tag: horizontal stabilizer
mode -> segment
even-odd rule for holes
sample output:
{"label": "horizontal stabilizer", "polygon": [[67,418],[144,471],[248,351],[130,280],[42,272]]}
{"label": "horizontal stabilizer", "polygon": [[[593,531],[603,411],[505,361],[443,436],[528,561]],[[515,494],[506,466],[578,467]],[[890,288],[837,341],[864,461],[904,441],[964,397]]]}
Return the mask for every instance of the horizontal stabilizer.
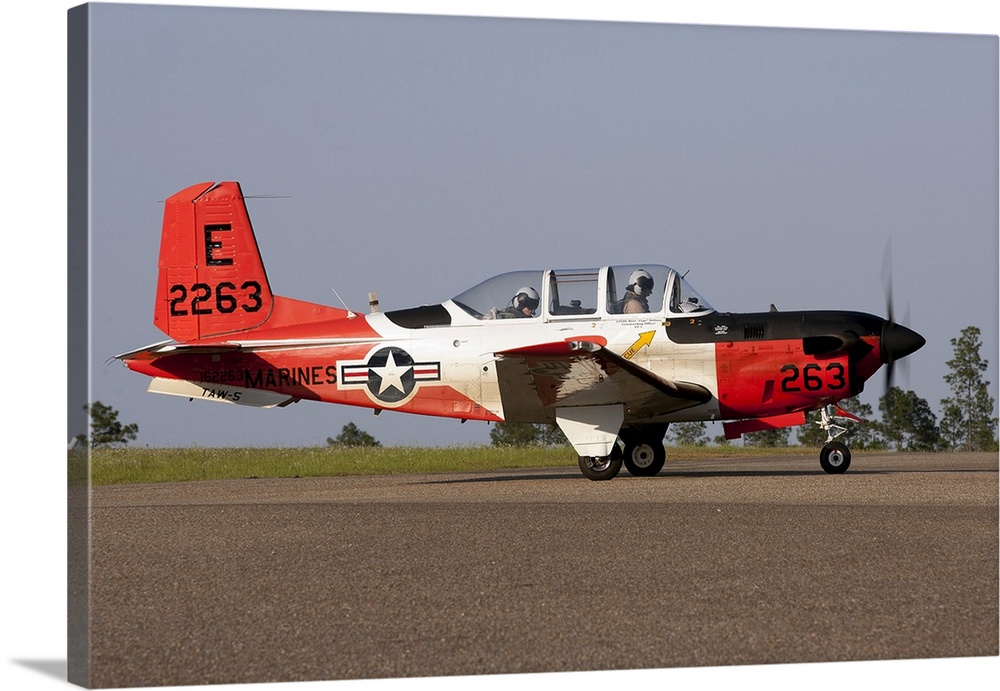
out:
{"label": "horizontal stabilizer", "polygon": [[186,352],[197,352],[201,354],[219,354],[238,351],[242,348],[239,344],[231,343],[207,344],[184,344],[171,341],[165,341],[117,355],[113,359],[128,361],[140,361],[153,360],[164,356]]}
{"label": "horizontal stabilizer", "polygon": [[196,399],[265,408],[282,407],[299,400],[293,396],[270,391],[190,381],[155,377],[151,382],[147,390],[152,393],[158,393]]}

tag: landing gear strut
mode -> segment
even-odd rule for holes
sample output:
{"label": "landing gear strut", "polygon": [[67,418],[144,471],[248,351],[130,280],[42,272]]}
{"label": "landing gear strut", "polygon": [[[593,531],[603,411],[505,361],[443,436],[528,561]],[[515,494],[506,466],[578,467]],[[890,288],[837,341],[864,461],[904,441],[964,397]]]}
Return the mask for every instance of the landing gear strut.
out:
{"label": "landing gear strut", "polygon": [[831,474],[840,474],[846,472],[850,464],[851,458],[851,452],[845,444],[834,440],[847,431],[847,427],[837,423],[850,421],[862,423],[861,419],[834,405],[827,405],[821,412],[821,419],[816,422],[827,434],[827,441],[820,454],[820,464],[824,471]]}

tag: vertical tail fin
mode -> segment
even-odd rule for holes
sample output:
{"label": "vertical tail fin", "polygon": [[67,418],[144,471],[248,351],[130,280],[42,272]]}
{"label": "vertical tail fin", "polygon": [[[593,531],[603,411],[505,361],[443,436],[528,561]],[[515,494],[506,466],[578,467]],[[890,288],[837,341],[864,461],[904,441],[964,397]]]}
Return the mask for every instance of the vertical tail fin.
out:
{"label": "vertical tail fin", "polygon": [[239,185],[235,182],[214,183],[209,182],[191,186],[166,199],[161,238],[154,324],[175,340],[184,341],[259,327],[267,320],[273,308],[273,299]]}
{"label": "vertical tail fin", "polygon": [[178,192],[166,200],[162,229],[154,320],[156,326],[176,341],[188,341],[257,329],[266,323],[271,327],[342,317],[347,313],[337,309],[276,296],[272,294],[240,187],[238,182],[204,182]]}

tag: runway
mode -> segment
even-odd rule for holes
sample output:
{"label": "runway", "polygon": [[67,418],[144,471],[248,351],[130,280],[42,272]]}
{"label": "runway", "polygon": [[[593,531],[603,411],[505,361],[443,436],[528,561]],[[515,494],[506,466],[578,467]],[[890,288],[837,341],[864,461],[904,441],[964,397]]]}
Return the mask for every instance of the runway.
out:
{"label": "runway", "polygon": [[633,478],[624,472],[612,482],[590,483],[574,468],[342,478],[220,481],[94,488],[92,498],[91,687],[202,684],[680,667],[796,662],[989,656],[998,655],[998,463],[996,454],[856,454],[845,475],[825,475],[814,456],[670,462],[656,478]]}

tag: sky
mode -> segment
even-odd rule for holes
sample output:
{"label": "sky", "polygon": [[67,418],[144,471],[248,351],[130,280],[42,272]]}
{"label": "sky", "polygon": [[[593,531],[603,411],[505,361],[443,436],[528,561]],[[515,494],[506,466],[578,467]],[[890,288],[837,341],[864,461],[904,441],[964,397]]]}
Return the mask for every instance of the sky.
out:
{"label": "sky", "polygon": [[[248,204],[273,291],[290,297],[366,310],[368,291],[377,291],[386,310],[444,301],[489,276],[510,270],[653,262],[678,267],[713,306],[724,311],[844,309],[887,314],[882,258],[891,239],[894,314],[926,337],[929,344],[900,367],[897,385],[915,390],[939,414],[950,344],[968,324],[980,327],[996,399],[997,327],[997,45],[996,36],[713,26],[687,24],[95,4],[91,14],[91,395],[139,426],[138,445],[319,445],[353,421],[385,444],[448,445],[488,442],[488,424],[384,414],[305,401],[277,411],[207,404],[145,393],[148,379],[107,358],[165,338],[151,323],[163,198],[202,180],[238,179],[247,195],[275,195]],[[876,409],[884,378],[878,374],[862,398]]]}
{"label": "sky", "polygon": [[[691,270],[690,281],[715,307],[728,310],[843,308],[884,313],[881,267],[886,240],[892,236],[896,310],[929,339],[900,380],[938,408],[950,340],[970,323],[982,327],[992,393],[997,398],[997,66],[982,37],[1000,34],[996,10],[978,0],[934,4],[845,0],[828,6],[773,0],[684,3],[505,2],[278,0],[267,2],[217,0],[211,4],[569,19],[572,27],[504,20],[448,33],[427,19],[424,40],[379,25],[368,42],[332,29],[310,46],[283,19],[272,32],[207,34],[198,25],[122,26],[123,36],[110,34],[114,17],[105,17],[92,58],[108,72],[94,75],[92,329],[68,348],[88,350],[95,397],[120,408],[124,420],[140,422],[140,444],[174,444],[184,426],[204,442],[249,443],[252,428],[285,443],[320,443],[352,419],[389,443],[487,439],[487,428],[401,415],[376,417],[304,402],[268,418],[243,408],[194,404],[144,393],[145,378],[104,362],[110,356],[163,338],[150,322],[162,199],[194,181],[239,178],[249,194],[291,195],[250,206],[269,274],[279,294],[333,303],[331,287],[357,306],[377,289],[386,308],[442,300],[501,270],[651,260]],[[23,689],[64,688],[66,587],[65,446],[66,378],[66,12],[75,2],[5,3],[0,30],[6,95],[3,174],[8,224],[1,261],[10,287],[2,348],[6,366],[4,541],[8,561],[3,592],[3,686]],[[955,679],[996,679],[997,658],[798,666],[615,673],[633,688],[662,688],[664,681],[713,686],[755,678],[777,688],[832,688],[879,679],[931,689]],[[404,688],[467,688],[465,679],[409,680]],[[476,688],[508,688],[505,677],[476,679]],[[433,251],[417,253],[406,242],[434,237]],[[604,687],[607,676],[584,675],[582,688]],[[276,688],[340,688],[339,684],[270,684]],[[518,678],[528,688],[560,679]],[[342,259],[362,246],[366,261]],[[785,27],[750,31],[706,26]],[[591,21],[616,23],[603,33]]]}

